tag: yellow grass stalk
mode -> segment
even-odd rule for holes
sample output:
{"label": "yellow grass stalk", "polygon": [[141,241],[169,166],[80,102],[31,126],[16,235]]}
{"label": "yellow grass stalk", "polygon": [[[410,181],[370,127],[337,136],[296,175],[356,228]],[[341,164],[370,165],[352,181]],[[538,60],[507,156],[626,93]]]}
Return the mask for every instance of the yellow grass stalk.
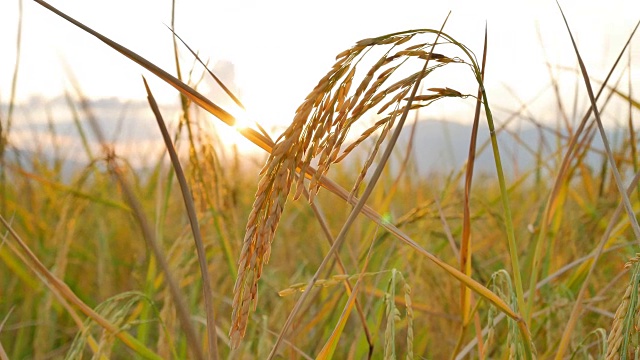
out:
{"label": "yellow grass stalk", "polygon": [[46,280],[47,284],[60,296],[76,306],[79,310],[98,324],[108,332],[121,340],[125,345],[144,358],[160,360],[161,358],[151,350],[128,333],[118,328],[100,315],[82,301],[66,284],[47,269],[45,265],[41,262],[5,219],[0,214],[0,221],[21,249],[29,262],[29,266],[37,275]]}

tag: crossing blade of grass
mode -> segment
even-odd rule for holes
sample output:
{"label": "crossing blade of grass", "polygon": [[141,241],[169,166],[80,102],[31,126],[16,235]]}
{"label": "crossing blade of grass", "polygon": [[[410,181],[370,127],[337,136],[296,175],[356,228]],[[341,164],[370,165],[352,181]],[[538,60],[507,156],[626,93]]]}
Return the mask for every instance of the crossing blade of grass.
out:
{"label": "crossing blade of grass", "polygon": [[47,269],[44,265],[15,231],[2,215],[0,215],[0,221],[4,226],[20,248],[29,262],[28,266],[50,286],[60,297],[65,299],[80,309],[80,311],[97,323],[104,329],[118,338],[128,347],[141,356],[147,359],[151,359],[160,360],[161,358],[151,350],[141,343],[127,332],[120,329],[108,321],[81,300],[66,284]]}
{"label": "crossing blade of grass", "polygon": [[207,266],[206,256],[193,199],[183,170],[158,106],[144,77],[143,78],[144,85],[148,96],[148,100],[157,122],[167,149],[171,159],[182,194],[194,238],[203,285],[203,294],[205,305],[205,309],[207,316],[207,326],[209,350],[209,358],[214,359],[218,359],[218,349],[216,331],[216,319],[212,296],[213,292]]}
{"label": "crossing blade of grass", "polygon": [[[310,201],[310,205],[315,216],[319,223],[324,234],[330,246],[332,246],[335,241],[332,235],[323,212],[319,205],[314,201]],[[360,303],[356,297],[355,304],[365,335],[369,347],[368,358],[370,359],[373,353],[373,340],[366,322],[366,317]],[[338,253],[336,253],[335,256],[337,264],[342,276],[348,274],[345,266]],[[352,293],[354,290],[349,281],[345,278],[344,283],[347,293]],[[308,190],[304,188],[303,194],[308,201],[310,197]]]}
{"label": "crossing blade of grass", "polygon": [[[380,215],[368,206],[365,206],[361,209],[363,214],[382,227],[395,237],[432,262],[459,281],[467,285],[475,292],[492,303],[506,315],[519,322],[522,329],[526,329],[526,325],[522,324],[523,319],[515,312],[499,297],[477,281],[461,272],[456,268],[446,263],[427,251],[402,231],[394,225],[387,221]],[[326,178],[324,181],[324,186],[343,200],[354,206],[360,201],[357,197],[352,197],[350,193],[330,179]],[[527,330],[524,334],[530,339],[530,335]]]}
{"label": "crossing blade of grass", "polygon": [[[372,252],[376,237],[374,234],[366,258],[352,291],[350,291],[349,296],[338,321],[329,338],[316,358],[317,359],[332,359],[336,348],[350,314],[357,302],[357,296],[361,286],[362,280],[366,272]],[[369,358],[371,358],[371,351],[369,354]]]}
{"label": "crossing blade of grass", "polygon": [[[624,93],[616,88],[612,87],[610,87],[611,91],[612,91],[619,96],[625,100],[629,102],[630,107],[632,107],[636,109],[640,109],[640,102],[634,99],[629,95]],[[629,94],[631,93],[630,91]]]}

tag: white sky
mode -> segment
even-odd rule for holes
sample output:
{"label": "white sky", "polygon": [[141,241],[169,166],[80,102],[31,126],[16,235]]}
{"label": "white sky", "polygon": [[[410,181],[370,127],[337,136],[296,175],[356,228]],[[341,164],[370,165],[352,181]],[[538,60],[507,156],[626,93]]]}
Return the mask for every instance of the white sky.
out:
{"label": "white sky", "polygon": [[[516,108],[515,99],[505,93],[503,84],[508,85],[526,102],[550,82],[536,30],[539,26],[550,62],[557,65],[576,66],[575,56],[555,1],[548,0],[420,1],[406,0],[384,1],[251,1],[177,0],[176,32],[206,59],[232,62],[235,67],[235,85],[240,88],[243,100],[262,124],[287,123],[298,105],[332,65],[335,55],[361,39],[413,28],[439,28],[450,9],[452,14],[445,28],[446,32],[481,55],[485,20],[489,28],[489,51],[486,77],[489,101]],[[34,94],[50,97],[62,94],[69,85],[64,63],[72,70],[86,94],[92,97],[118,97],[126,99],[145,99],[140,74],[154,78],[140,67],[89,35],[32,1],[23,0],[23,26],[22,53],[17,91],[18,99],[23,100]],[[171,34],[163,24],[170,24],[171,0],[50,0],[51,4],[71,16],[150,60],[174,74]],[[602,80],[640,16],[640,1],[630,0],[586,1],[561,1],[591,76]],[[15,47],[19,0],[1,0],[0,9],[0,101],[8,101],[15,58]],[[176,102],[176,91],[157,80],[152,80],[152,89],[161,102]],[[640,39],[633,42],[636,84],[640,73]],[[191,59],[183,48],[183,68],[189,68]],[[429,86],[452,86],[446,82]],[[475,93],[475,87],[460,91]]]}

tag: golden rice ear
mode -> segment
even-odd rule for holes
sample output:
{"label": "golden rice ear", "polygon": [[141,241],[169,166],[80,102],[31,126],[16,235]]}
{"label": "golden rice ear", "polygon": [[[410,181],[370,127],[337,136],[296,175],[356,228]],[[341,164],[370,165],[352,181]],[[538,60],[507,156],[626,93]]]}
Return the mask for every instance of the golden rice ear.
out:
{"label": "golden rice ear", "polygon": [[[298,108],[291,124],[281,135],[261,173],[261,178],[246,229],[234,294],[231,336],[233,347],[237,346],[245,332],[250,304],[257,305],[257,282],[260,278],[264,264],[268,262],[272,242],[283,210],[295,179],[294,200],[303,194],[305,177],[300,176],[295,181],[296,172],[306,173],[314,159],[318,161],[317,171],[310,177],[308,200],[312,202],[320,187],[320,179],[325,176],[333,164],[341,160],[352,150],[382,127],[382,131],[371,154],[354,185],[355,190],[363,180],[377,153],[378,149],[394,124],[395,117],[403,111],[402,101],[414,84],[444,64],[436,64],[423,71],[413,73],[390,86],[386,85],[397,69],[411,59],[444,59],[443,55],[430,53],[407,43],[418,35],[429,33],[435,36],[438,32],[421,30],[360,40],[351,48],[339,53],[333,66],[308,95]],[[382,112],[391,107],[390,113],[367,130],[340,155],[348,133],[354,123],[370,114],[374,114],[380,105]],[[368,49],[376,46],[387,46],[386,50],[365,73],[362,79],[353,90],[359,64]],[[414,103],[412,109],[427,105]],[[450,96],[450,91],[435,96]],[[389,53],[397,50],[391,59]],[[406,44],[407,48],[397,49]]]}

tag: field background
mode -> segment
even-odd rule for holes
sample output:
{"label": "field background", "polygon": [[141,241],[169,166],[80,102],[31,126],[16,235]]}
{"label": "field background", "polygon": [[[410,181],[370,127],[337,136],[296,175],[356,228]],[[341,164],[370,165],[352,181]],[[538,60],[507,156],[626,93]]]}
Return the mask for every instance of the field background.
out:
{"label": "field background", "polygon": [[[508,100],[487,91],[488,102],[474,119],[483,44],[471,48],[478,59],[455,63],[466,54],[455,46],[432,50],[445,56],[439,63],[458,70],[424,79],[420,94],[437,95],[437,101],[409,114],[397,142],[371,126],[379,118],[361,118],[351,131],[348,144],[365,131],[367,138],[341,162],[333,165],[312,204],[306,199],[308,181],[301,197],[264,191],[260,168],[278,161],[248,142],[189,98],[202,86],[217,105],[232,106],[233,102],[219,87],[182,43],[175,42],[176,62],[165,67],[193,89],[173,93],[181,102],[159,106],[173,147],[164,144],[151,105],[139,100],[126,102],[116,97],[93,99],[85,93],[81,67],[67,70],[68,86],[60,97],[15,99],[19,67],[2,69],[15,80],[0,100],[1,137],[0,208],[4,228],[0,248],[0,359],[109,358],[334,358],[338,359],[547,358],[631,358],[640,355],[637,251],[640,232],[635,216],[640,205],[637,117],[640,106],[634,91],[633,64],[637,63],[637,39],[625,48],[633,28],[617,38],[605,71],[590,78],[597,95],[610,69],[612,75],[597,101],[598,117],[588,110],[592,105],[581,68],[549,64],[544,86],[526,100]],[[248,218],[262,195],[286,203],[273,238],[269,261],[262,270],[256,309],[249,311],[246,334],[234,350],[236,277],[250,268],[238,260],[260,251],[243,245]],[[375,186],[365,203],[375,216],[358,216],[339,237],[355,205],[335,195],[342,190],[348,193],[357,181],[356,197],[370,184]],[[365,40],[368,47],[388,46],[389,36]],[[282,124],[264,124],[274,141],[283,130]],[[174,146],[185,173],[181,175],[169,158]],[[356,37],[327,58],[362,45]],[[371,152],[378,151],[366,177],[359,177]],[[329,253],[333,241],[343,241],[335,256]],[[394,145],[386,167],[381,152]],[[411,241],[403,240],[389,229],[398,229]],[[312,87],[297,95],[302,104]],[[476,149],[476,157],[469,162],[469,147]],[[188,183],[187,195],[181,191],[181,179]],[[205,264],[209,281],[203,280],[201,266]],[[245,136],[262,139],[238,126]],[[329,61],[316,82],[332,67]],[[149,93],[162,82],[154,79]],[[380,165],[380,179],[371,178]],[[437,30],[444,20],[428,25]],[[443,269],[438,260],[457,270]],[[563,47],[574,51],[569,39]],[[486,63],[492,62],[489,44]],[[137,74],[140,91],[146,88]],[[462,284],[475,287],[472,294]]]}

